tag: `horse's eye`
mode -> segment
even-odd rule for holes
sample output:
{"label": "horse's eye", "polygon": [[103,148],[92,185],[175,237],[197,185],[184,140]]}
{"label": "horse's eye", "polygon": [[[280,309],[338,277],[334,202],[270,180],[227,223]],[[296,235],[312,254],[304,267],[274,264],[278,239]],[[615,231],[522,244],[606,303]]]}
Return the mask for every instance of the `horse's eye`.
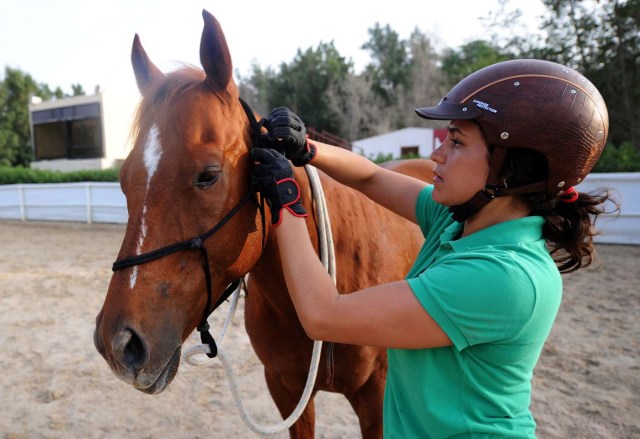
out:
{"label": "horse's eye", "polygon": [[195,186],[202,189],[207,188],[215,184],[219,177],[220,173],[219,169],[211,167],[207,167],[201,172],[196,176],[195,182]]}

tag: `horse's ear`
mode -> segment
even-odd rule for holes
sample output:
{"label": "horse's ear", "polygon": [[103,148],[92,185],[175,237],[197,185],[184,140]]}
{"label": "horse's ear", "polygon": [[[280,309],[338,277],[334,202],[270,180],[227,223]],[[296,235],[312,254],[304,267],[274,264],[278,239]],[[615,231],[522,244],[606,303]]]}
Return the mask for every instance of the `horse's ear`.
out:
{"label": "horse's ear", "polygon": [[221,91],[226,89],[232,77],[232,62],[225,36],[219,23],[212,14],[205,10],[203,10],[204,27],[201,40],[200,51],[200,60],[207,77],[206,82],[207,86],[215,92]]}
{"label": "horse's ear", "polygon": [[163,76],[163,74],[150,60],[140,41],[139,37],[136,33],[134,39],[132,48],[131,59],[136,79],[140,92],[144,94],[150,83],[156,78]]}

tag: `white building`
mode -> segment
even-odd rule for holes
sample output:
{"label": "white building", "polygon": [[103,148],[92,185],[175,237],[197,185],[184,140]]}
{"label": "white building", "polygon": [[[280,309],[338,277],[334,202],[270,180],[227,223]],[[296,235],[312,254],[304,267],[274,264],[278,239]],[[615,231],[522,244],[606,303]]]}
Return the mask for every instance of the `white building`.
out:
{"label": "white building", "polygon": [[43,102],[33,99],[29,106],[30,126],[34,157],[31,167],[38,169],[69,171],[83,169],[103,169],[112,167],[122,162],[131,148],[130,130],[134,118],[138,97],[133,96],[129,97],[114,95],[99,91],[94,95],[73,97]]}
{"label": "white building", "polygon": [[423,157],[429,157],[433,150],[446,139],[447,130],[443,128],[435,129],[427,128],[410,127],[358,140],[352,142],[352,150],[355,152],[370,158],[374,159],[379,155],[387,155],[391,154],[393,158],[398,158],[409,155],[417,155]]}

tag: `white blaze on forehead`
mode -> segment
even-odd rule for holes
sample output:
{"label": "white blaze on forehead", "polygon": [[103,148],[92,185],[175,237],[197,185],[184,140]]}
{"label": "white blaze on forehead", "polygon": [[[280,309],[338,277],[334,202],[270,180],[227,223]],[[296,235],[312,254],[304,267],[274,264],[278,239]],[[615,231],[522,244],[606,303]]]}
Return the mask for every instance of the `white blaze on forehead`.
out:
{"label": "white blaze on forehead", "polygon": [[162,148],[159,137],[159,131],[156,125],[154,124],[148,133],[147,140],[144,147],[144,152],[143,156],[148,178],[147,181],[147,190],[150,181],[157,169],[162,153]]}
{"label": "white blaze on forehead", "polygon": [[[151,180],[157,170],[162,154],[162,147],[159,136],[159,128],[154,124],[148,133],[147,140],[144,146],[143,157],[144,165],[147,172],[147,183],[144,198],[146,199]],[[147,207],[145,203],[142,211],[141,222],[137,244],[136,253],[139,256],[142,252],[143,245],[147,235],[146,215]],[[136,284],[138,273],[138,266],[134,266],[130,278],[130,288],[133,289]]]}

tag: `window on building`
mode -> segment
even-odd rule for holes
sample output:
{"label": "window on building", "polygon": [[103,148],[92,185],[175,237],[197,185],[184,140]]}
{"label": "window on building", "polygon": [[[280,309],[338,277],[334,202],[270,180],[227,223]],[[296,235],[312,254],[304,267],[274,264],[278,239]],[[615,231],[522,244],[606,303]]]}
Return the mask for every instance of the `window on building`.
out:
{"label": "window on building", "polygon": [[32,113],[35,160],[56,159],[72,159],[103,158],[103,146],[100,116],[100,104],[85,104],[48,110],[36,111]]}
{"label": "window on building", "polygon": [[66,143],[65,136],[66,136],[64,123],[46,123],[42,124],[34,125],[34,141],[36,146],[35,151],[36,160],[66,158]]}
{"label": "window on building", "polygon": [[70,122],[69,128],[71,141],[69,147],[69,154],[70,158],[95,158],[102,157],[102,146],[99,120],[95,118],[79,120]]}
{"label": "window on building", "polygon": [[400,148],[401,159],[402,158],[415,158],[419,157],[419,147],[417,146],[404,146]]}

